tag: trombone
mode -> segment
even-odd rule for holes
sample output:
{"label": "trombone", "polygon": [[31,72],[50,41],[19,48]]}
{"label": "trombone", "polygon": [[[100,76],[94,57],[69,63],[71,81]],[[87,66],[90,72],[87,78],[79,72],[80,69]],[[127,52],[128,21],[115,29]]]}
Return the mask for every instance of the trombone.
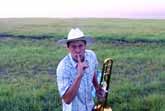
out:
{"label": "trombone", "polygon": [[108,107],[107,101],[108,97],[108,93],[110,84],[111,75],[113,60],[111,58],[107,58],[106,60],[105,58],[102,68],[101,77],[100,84],[102,87],[106,92],[105,96],[105,100],[101,101],[100,103],[99,99],[95,106],[93,111],[112,111],[112,109],[109,105]]}

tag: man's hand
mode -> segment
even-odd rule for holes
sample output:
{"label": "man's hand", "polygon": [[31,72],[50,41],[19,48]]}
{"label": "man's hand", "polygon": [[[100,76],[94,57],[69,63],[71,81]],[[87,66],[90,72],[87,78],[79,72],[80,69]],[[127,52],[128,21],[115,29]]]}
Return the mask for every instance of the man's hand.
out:
{"label": "man's hand", "polygon": [[84,76],[83,75],[85,68],[89,67],[88,66],[88,64],[83,61],[82,63],[80,56],[81,55],[77,55],[78,61],[77,67],[78,73],[80,76]]}
{"label": "man's hand", "polygon": [[99,101],[101,102],[105,100],[106,92],[102,87],[100,87],[96,89],[96,95]]}

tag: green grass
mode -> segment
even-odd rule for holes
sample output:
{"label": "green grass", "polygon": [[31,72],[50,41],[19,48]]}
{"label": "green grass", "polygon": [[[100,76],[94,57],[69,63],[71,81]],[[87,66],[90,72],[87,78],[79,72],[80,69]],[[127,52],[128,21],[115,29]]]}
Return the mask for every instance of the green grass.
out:
{"label": "green grass", "polygon": [[59,103],[56,102],[61,100],[60,99],[57,95],[57,89],[55,89],[56,85],[52,84],[54,82],[51,76],[47,75],[37,75],[32,77],[28,77],[24,75],[19,75],[21,76],[13,77],[9,77],[6,79],[5,77],[2,82],[1,80],[0,89],[1,89],[0,94],[1,98],[0,99],[0,105],[1,111],[43,111],[43,110],[50,111],[55,110],[58,108],[54,106],[56,106],[60,105],[60,101]]}
{"label": "green grass", "polygon": [[[0,107],[1,111],[61,111],[61,103],[57,88],[56,79],[56,67],[61,58],[64,57],[67,52],[64,48],[57,45],[56,40],[67,35],[67,33],[72,26],[78,26],[84,30],[87,34],[92,35],[96,38],[96,43],[93,45],[88,47],[96,52],[100,65],[100,69],[105,58],[109,57],[113,58],[114,62],[113,66],[110,87],[111,85],[111,91],[109,95],[108,102],[112,107],[114,111],[163,111],[165,108],[164,82],[165,78],[165,73],[164,69],[165,65],[165,42],[164,34],[165,24],[164,20],[140,20],[118,19],[48,19],[0,19],[0,33],[12,34],[12,38],[0,38]],[[28,39],[29,35],[34,36],[42,36],[44,35],[49,38],[43,39]],[[21,35],[28,36],[25,38],[17,38],[16,35]]]}
{"label": "green grass", "polygon": [[66,36],[71,27],[80,27],[87,34],[91,35],[97,38],[101,38],[104,37],[112,39],[125,39],[132,40],[136,39],[155,40],[164,40],[165,28],[165,24],[164,20],[141,20],[121,19],[52,19],[48,18],[38,19],[30,18],[32,19],[0,19],[0,32],[1,32],[14,35],[47,35],[52,36],[57,38]]}

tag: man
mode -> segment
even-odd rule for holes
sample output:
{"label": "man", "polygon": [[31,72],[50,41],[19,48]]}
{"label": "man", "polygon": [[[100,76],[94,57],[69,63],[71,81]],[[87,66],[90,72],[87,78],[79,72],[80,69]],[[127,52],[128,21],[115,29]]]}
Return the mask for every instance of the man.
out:
{"label": "man", "polygon": [[86,49],[86,45],[88,45],[93,42],[93,39],[89,36],[85,36],[83,32],[78,28],[74,28],[76,29],[71,29],[68,35],[67,39],[60,40],[59,43],[65,44],[69,54],[64,57],[60,62],[57,67],[57,80],[58,88],[60,95],[62,99],[63,109],[63,111],[92,111],[94,104],[92,93],[93,88],[97,89],[96,90],[96,95],[100,98],[104,98],[105,94],[104,90],[100,87],[97,81],[96,72],[98,66],[98,62],[96,56],[94,52]]}

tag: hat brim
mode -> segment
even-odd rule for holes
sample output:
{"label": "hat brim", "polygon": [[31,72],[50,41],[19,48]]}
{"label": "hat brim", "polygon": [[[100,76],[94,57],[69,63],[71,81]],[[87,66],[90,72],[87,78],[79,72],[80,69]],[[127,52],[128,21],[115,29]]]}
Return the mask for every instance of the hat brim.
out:
{"label": "hat brim", "polygon": [[57,44],[64,46],[68,43],[67,42],[75,41],[82,40],[86,41],[87,45],[89,45],[93,44],[95,40],[90,36],[85,36],[75,39],[69,39],[71,40],[66,39],[62,39],[57,41]]}

